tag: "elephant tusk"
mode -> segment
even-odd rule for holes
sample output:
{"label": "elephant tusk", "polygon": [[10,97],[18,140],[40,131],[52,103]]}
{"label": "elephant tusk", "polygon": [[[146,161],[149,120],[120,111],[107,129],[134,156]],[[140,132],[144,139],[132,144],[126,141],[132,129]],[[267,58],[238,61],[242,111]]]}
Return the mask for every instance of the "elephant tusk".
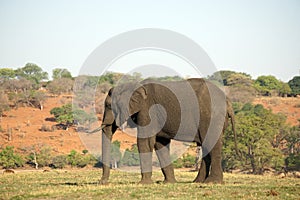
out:
{"label": "elephant tusk", "polygon": [[101,125],[101,126],[96,128],[96,129],[86,132],[90,134],[97,132],[101,131],[101,130],[107,126],[108,125],[103,125],[105,124]]}

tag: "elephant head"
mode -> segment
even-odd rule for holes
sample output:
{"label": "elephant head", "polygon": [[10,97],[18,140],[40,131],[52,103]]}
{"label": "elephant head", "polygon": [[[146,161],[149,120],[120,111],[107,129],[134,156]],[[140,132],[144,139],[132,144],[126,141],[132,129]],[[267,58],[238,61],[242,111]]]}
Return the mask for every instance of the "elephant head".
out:
{"label": "elephant head", "polygon": [[122,128],[122,126],[128,119],[132,119],[130,117],[144,109],[147,104],[146,105],[147,97],[148,97],[146,88],[141,85],[137,83],[126,83],[118,86],[113,89],[113,92],[111,98],[111,107],[114,118],[117,126]]}

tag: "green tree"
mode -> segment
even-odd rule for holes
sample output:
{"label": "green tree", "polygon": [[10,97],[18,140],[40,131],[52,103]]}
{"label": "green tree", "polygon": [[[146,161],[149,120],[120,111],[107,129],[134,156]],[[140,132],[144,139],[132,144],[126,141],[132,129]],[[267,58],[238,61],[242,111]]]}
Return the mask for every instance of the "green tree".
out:
{"label": "green tree", "polygon": [[1,68],[0,71],[0,79],[4,79],[15,78],[16,75],[15,70],[14,70],[10,68]]}
{"label": "green tree", "polygon": [[289,154],[300,154],[300,126],[295,126],[291,127],[289,132],[286,134],[284,139],[287,141],[288,151]]}
{"label": "green tree", "polygon": [[291,154],[285,159],[285,163],[288,169],[291,170],[295,170],[299,171],[300,169],[300,154]]}
{"label": "green tree", "polygon": [[6,146],[0,153],[0,166],[1,166],[6,169],[10,168],[14,168],[21,167],[24,165],[24,161],[22,157],[14,152],[14,147],[10,146]]}
{"label": "green tree", "polygon": [[292,91],[292,94],[295,95],[299,95],[300,93],[300,76],[296,76],[292,78],[288,83],[288,84],[290,87]]}
{"label": "green tree", "polygon": [[53,81],[54,80],[64,78],[72,79],[72,75],[71,74],[67,69],[61,68],[55,68],[57,69],[53,69],[52,74]]}
{"label": "green tree", "polygon": [[120,79],[124,77],[124,74],[120,73],[110,72],[108,72],[103,75],[99,77],[98,78],[99,84],[101,84],[105,82],[109,83],[112,86],[114,86]]}
{"label": "green tree", "polygon": [[[245,73],[237,72],[226,70],[223,70],[216,72],[207,78],[212,81],[218,81],[222,80],[222,84],[225,86],[228,86],[228,81],[229,77],[230,79],[230,76],[234,76],[235,75],[239,76],[241,75],[242,77],[246,77],[251,80],[251,76],[250,75]],[[233,80],[229,80],[230,81],[231,81]],[[232,82],[231,83],[232,85]]]}
{"label": "green tree", "polygon": [[274,138],[281,134],[285,128],[285,118],[278,114],[274,114],[269,110],[264,109],[262,105],[256,105],[246,104],[236,113],[236,126],[238,143],[239,155],[235,155],[234,148],[233,138],[230,131],[225,131],[224,147],[223,156],[224,160],[223,162],[225,169],[232,168],[252,169],[252,173],[262,173],[265,167],[281,168],[284,164],[284,158],[283,154],[274,142]]}
{"label": "green tree", "polygon": [[22,68],[20,68],[16,70],[16,74],[17,76],[25,78],[25,79],[33,81],[33,83],[38,84],[43,80],[48,79],[48,73],[43,71],[39,66],[33,63],[28,63]]}
{"label": "green tree", "polygon": [[288,83],[281,82],[281,85],[279,91],[280,95],[286,97],[288,95],[292,93],[292,91]]}
{"label": "green tree", "polygon": [[71,124],[73,124],[74,120],[72,106],[72,104],[66,104],[61,107],[56,107],[50,110],[50,114],[54,115],[55,118],[58,123],[66,124],[67,126]]}
{"label": "green tree", "polygon": [[279,92],[279,91],[282,85],[280,81],[275,77],[271,75],[267,75],[269,76],[260,76],[256,79],[254,84],[256,88],[262,95],[271,96],[273,92],[274,93],[277,93],[278,96]]}
{"label": "green tree", "polygon": [[241,85],[246,86],[252,86],[253,82],[250,76],[246,75],[242,73],[234,73],[230,75],[227,78],[226,82],[228,86],[234,86],[232,85],[239,86]]}
{"label": "green tree", "polygon": [[54,115],[56,122],[63,124],[65,124],[67,127],[74,124],[74,123],[83,125],[88,124],[86,125],[91,126],[89,125],[97,120],[97,119],[95,115],[86,113],[84,110],[78,109],[72,107],[72,104],[68,103],[70,104],[66,104],[60,107],[56,107],[50,110],[50,114]]}

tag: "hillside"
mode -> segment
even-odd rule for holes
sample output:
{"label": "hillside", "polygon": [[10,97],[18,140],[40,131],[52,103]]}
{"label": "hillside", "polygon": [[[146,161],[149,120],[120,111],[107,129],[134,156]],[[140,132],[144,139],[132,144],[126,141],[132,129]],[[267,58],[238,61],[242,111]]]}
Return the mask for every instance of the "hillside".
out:
{"label": "hillside", "polygon": [[[51,147],[54,152],[58,154],[66,154],[74,149],[81,152],[82,150],[87,149],[95,153],[100,151],[101,138],[99,133],[91,134],[88,135],[83,133],[79,133],[72,127],[67,130],[56,130],[52,132],[44,132],[40,130],[42,126],[49,128],[57,124],[53,119],[53,115],[49,114],[52,108],[61,106],[72,101],[72,96],[62,95],[58,97],[49,96],[44,104],[44,109],[42,110],[30,107],[21,107],[16,110],[15,109],[5,112],[1,122],[2,132],[0,132],[0,146],[13,146],[20,151],[26,151],[30,152],[32,148],[39,149],[45,146]],[[119,131],[114,135],[114,140],[122,141],[122,149],[130,148],[135,141],[135,138]],[[10,140],[8,136],[8,129],[12,129],[12,135]],[[95,127],[99,125],[99,122],[94,124]]]}
{"label": "hillside", "polygon": [[296,98],[288,97],[290,98],[272,97],[262,97],[260,98],[256,98],[253,102],[253,104],[262,104],[265,108],[270,109],[275,113],[280,113],[284,114],[287,118],[287,123],[294,126],[299,124],[300,116],[300,97],[294,97]]}
{"label": "hillside", "polygon": [[[86,149],[95,154],[99,154],[101,145],[101,138],[99,133],[89,135],[82,133],[77,133],[72,127],[68,130],[57,130],[53,132],[43,132],[40,130],[42,126],[51,127],[57,123],[53,121],[53,117],[50,113],[50,110],[54,107],[60,106],[64,104],[72,101],[71,96],[63,95],[57,97],[53,97],[51,96],[46,100],[44,108],[42,111],[36,108],[28,107],[20,107],[20,109],[7,111],[1,121],[2,132],[0,132],[0,146],[15,146],[16,149],[30,152],[33,148],[38,149],[44,146],[50,146],[56,154],[67,154],[73,149],[81,152],[82,150]],[[260,104],[276,113],[284,113],[287,117],[287,122],[293,125],[297,125],[300,118],[300,98],[283,98],[275,97],[273,98],[267,97],[255,99],[253,103]],[[117,140],[121,141],[121,149],[124,150],[131,147],[136,141],[135,137],[119,131],[114,136],[113,140]],[[9,141],[7,129],[12,129],[12,136],[10,141]],[[93,127],[99,126],[99,122],[96,122]]]}

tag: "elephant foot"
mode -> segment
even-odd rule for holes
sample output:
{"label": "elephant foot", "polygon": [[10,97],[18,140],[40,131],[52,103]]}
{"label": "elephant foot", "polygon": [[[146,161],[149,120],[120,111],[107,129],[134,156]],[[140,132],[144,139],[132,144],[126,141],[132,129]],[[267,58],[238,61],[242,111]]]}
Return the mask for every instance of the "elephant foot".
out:
{"label": "elephant foot", "polygon": [[103,177],[99,180],[99,184],[102,185],[108,185],[109,183],[107,178],[103,178]]}
{"label": "elephant foot", "polygon": [[174,169],[172,164],[171,164],[167,166],[163,168],[162,167],[162,171],[164,175],[165,179],[163,182],[164,183],[175,183],[177,182],[175,178]]}
{"label": "elephant foot", "polygon": [[143,184],[144,185],[149,184],[153,184],[153,182],[150,178],[150,180],[148,179],[146,180],[142,180],[137,184]]}
{"label": "elephant foot", "polygon": [[192,181],[195,183],[203,183],[205,179],[203,178],[198,178],[198,177]]}
{"label": "elephant foot", "polygon": [[203,183],[205,180],[206,175],[205,174],[203,171],[199,171],[199,172],[197,176],[193,181],[195,183]]}
{"label": "elephant foot", "polygon": [[147,173],[142,173],[142,178],[140,182],[138,183],[141,184],[152,184],[153,182],[151,178],[152,174],[152,172],[145,172]]}
{"label": "elephant foot", "polygon": [[222,184],[223,182],[223,178],[222,177],[214,176],[210,176],[204,180],[204,183],[209,184]]}
{"label": "elephant foot", "polygon": [[165,184],[172,184],[177,183],[177,180],[175,179],[166,179],[162,182]]}

